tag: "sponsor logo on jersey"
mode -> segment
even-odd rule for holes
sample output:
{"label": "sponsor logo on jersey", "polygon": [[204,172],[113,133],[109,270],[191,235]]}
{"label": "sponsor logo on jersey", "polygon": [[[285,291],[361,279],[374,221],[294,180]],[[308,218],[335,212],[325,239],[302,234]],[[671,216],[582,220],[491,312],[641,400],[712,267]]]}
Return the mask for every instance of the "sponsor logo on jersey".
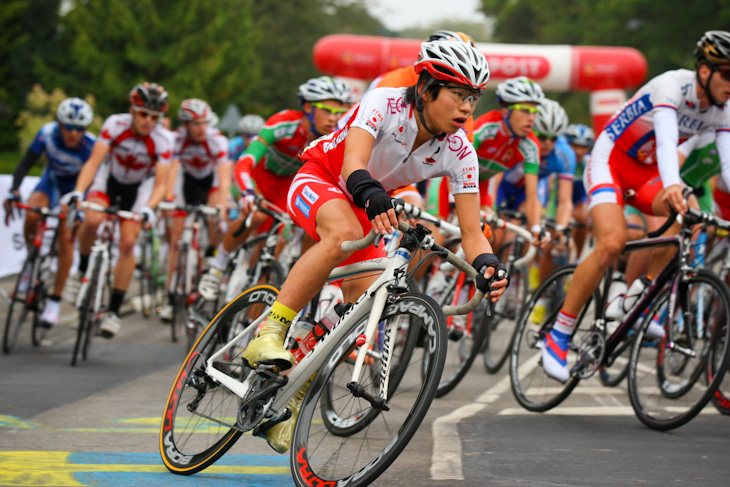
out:
{"label": "sponsor logo on jersey", "polygon": [[634,121],[644,114],[650,111],[653,107],[651,103],[649,94],[644,95],[622,109],[620,113],[606,126],[605,130],[610,139],[614,141],[623,134],[627,127],[631,125]]}
{"label": "sponsor logo on jersey", "polygon": [[704,121],[685,114],[681,114],[678,119],[677,124],[680,129],[684,128],[685,129],[691,132],[699,132],[703,130],[705,122]]}
{"label": "sponsor logo on jersey", "polygon": [[308,217],[309,219],[311,207],[305,203],[301,196],[302,195],[297,195],[295,201],[295,207],[299,209],[307,219]]}
{"label": "sponsor logo on jersey", "polygon": [[302,190],[302,195],[309,203],[313,204],[319,199],[319,195],[315,192],[307,185],[305,185]]}
{"label": "sponsor logo on jersey", "polygon": [[343,193],[340,189],[333,187],[327,187],[327,190],[334,193],[341,194]]}
{"label": "sponsor logo on jersey", "polygon": [[462,186],[464,190],[465,189],[475,189],[477,186],[478,185],[474,182],[464,182]]}
{"label": "sponsor logo on jersey", "polygon": [[393,114],[400,113],[402,108],[405,106],[401,97],[397,99],[392,98],[388,98],[388,101],[386,109],[388,113]]}
{"label": "sponsor logo on jersey", "polygon": [[437,161],[432,157],[428,157],[424,160],[424,164],[431,165],[432,165]]}
{"label": "sponsor logo on jersey", "polygon": [[697,108],[696,107],[696,105],[692,102],[688,100],[685,100],[685,104],[688,108],[693,109]]}

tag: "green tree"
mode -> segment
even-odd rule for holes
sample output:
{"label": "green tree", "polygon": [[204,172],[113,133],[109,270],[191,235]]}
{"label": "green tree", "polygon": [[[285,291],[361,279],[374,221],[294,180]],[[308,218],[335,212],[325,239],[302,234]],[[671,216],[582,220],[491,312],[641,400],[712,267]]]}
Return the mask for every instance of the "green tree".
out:
{"label": "green tree", "polygon": [[259,58],[250,46],[254,44],[256,33],[250,11],[252,0],[189,0],[182,2],[159,0],[107,0],[90,2],[76,2],[75,7],[63,18],[57,42],[65,48],[68,55],[66,59],[39,59],[35,70],[44,85],[60,87],[70,94],[95,93],[100,113],[105,115],[126,110],[128,106],[127,94],[133,85],[144,80],[153,81],[163,85],[170,95],[172,117],[183,98],[204,97],[214,108],[232,102],[241,103],[252,95],[259,76]]}
{"label": "green tree", "polygon": [[[481,0],[483,13],[495,19],[495,41],[512,43],[628,46],[638,49],[646,57],[649,67],[649,79],[670,69],[685,68],[693,69],[692,53],[697,41],[706,30],[726,29],[730,22],[730,11],[725,0],[709,0],[689,5],[683,0],[597,0],[592,2],[569,0]],[[572,94],[554,96],[565,104],[571,118],[586,119],[587,94]]]}
{"label": "green tree", "polygon": [[57,31],[60,0],[5,0],[0,11],[0,149],[17,149],[17,140],[13,123],[25,101],[25,95],[36,80],[33,71],[36,58],[44,56],[52,57],[57,55],[59,51],[53,41]]}
{"label": "green tree", "polygon": [[312,54],[315,43],[325,35],[337,33],[372,35],[383,35],[387,32],[380,22],[369,15],[362,4],[354,1],[332,0],[289,0],[285,2],[273,0],[262,0],[254,4],[253,12],[256,30],[260,33],[258,41],[254,47],[262,64],[261,89],[257,90],[256,96],[242,106],[243,112],[258,112],[265,116],[279,109],[297,107],[297,86],[310,78],[321,75],[313,65]]}

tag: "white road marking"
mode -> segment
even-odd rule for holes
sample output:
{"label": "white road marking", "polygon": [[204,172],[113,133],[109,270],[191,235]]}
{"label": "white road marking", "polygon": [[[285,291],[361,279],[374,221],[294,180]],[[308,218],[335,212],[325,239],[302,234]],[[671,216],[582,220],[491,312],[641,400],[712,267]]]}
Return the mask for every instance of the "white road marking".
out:
{"label": "white road marking", "polygon": [[[455,410],[448,415],[437,418],[432,425],[433,445],[431,476],[433,480],[463,480],[461,453],[461,443],[458,432],[458,423],[462,420],[472,416],[483,410],[487,405],[493,403],[504,393],[510,389],[510,377],[507,375],[483,393],[473,402]],[[524,374],[529,373],[538,366],[537,355],[527,361],[533,365],[525,367]]]}

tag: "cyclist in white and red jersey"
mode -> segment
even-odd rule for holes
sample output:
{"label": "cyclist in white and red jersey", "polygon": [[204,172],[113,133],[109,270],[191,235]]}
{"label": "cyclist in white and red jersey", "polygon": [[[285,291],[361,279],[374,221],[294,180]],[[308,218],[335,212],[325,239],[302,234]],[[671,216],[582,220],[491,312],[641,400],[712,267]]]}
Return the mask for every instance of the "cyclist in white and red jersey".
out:
{"label": "cyclist in white and red jersey", "polygon": [[[393,231],[397,218],[389,191],[436,176],[450,176],[462,233],[462,243],[468,258],[479,271],[483,272],[499,263],[480,227],[477,160],[475,152],[462,129],[463,124],[472,113],[489,77],[486,59],[478,50],[465,43],[449,41],[423,43],[416,66],[419,77],[417,85],[406,88],[381,88],[370,91],[362,100],[358,110],[345,127],[312,143],[301,156],[305,163],[291,185],[288,197],[288,209],[295,222],[317,241],[294,265],[259,334],[249,344],[243,355],[250,365],[275,364],[283,370],[292,366],[292,353],[283,348],[283,341],[289,325],[297,313],[322,287],[333,268],[344,263],[356,261],[373,254],[373,248],[347,254],[340,249],[341,242],[360,238],[372,228],[383,235]],[[289,448],[292,428],[308,385],[304,385],[286,406],[292,411],[292,418],[276,425],[266,432],[267,441],[275,450],[282,452]],[[347,302],[358,296],[372,282],[367,278],[343,283],[342,289]],[[505,278],[490,295],[497,300],[507,283]],[[487,270],[486,275],[490,277],[494,270]]]}
{"label": "cyclist in white and red jersey", "polygon": [[[561,381],[570,379],[566,361],[569,339],[578,313],[598,285],[606,268],[615,261],[625,244],[625,227],[622,207],[624,191],[631,190],[637,194],[630,202],[639,211],[653,215],[667,216],[671,208],[683,214],[688,208],[682,194],[677,147],[680,142],[707,129],[714,129],[722,166],[723,179],[730,182],[730,112],[727,103],[730,98],[730,33],[723,31],[707,31],[699,41],[694,52],[696,62],[694,71],[683,69],[666,72],[649,81],[611,118],[597,139],[584,178],[590,199],[589,205],[596,239],[595,249],[577,268],[562,309],[543,347],[543,365],[548,375]],[[674,252],[673,248],[654,250],[649,268],[649,275],[655,275]],[[658,323],[652,322],[646,333],[648,338],[661,338],[665,333]]]}
{"label": "cyclist in white and red jersey", "polygon": [[[166,200],[171,201],[178,205],[199,205],[220,206],[222,215],[226,215],[226,207],[230,193],[231,167],[228,158],[228,139],[216,129],[210,126],[209,122],[212,111],[208,103],[199,99],[186,99],[181,104],[178,114],[178,118],[182,125],[174,131],[175,141],[173,156],[173,161],[168,179]],[[168,279],[170,279],[179,254],[177,243],[183,231],[184,217],[171,218],[168,236],[169,249],[168,256]],[[210,244],[214,249],[221,239],[215,220],[210,218],[209,225]],[[160,319],[167,321],[172,320],[174,294],[170,293],[169,302],[160,312]],[[212,255],[212,251],[205,250],[207,255]]]}
{"label": "cyclist in white and red jersey", "polygon": [[[475,131],[474,144],[479,162],[480,192],[480,203],[483,209],[491,208],[496,198],[496,190],[505,172],[510,170],[519,164],[523,164],[522,178],[526,187],[526,203],[528,220],[531,225],[539,225],[540,217],[540,203],[537,197],[538,174],[540,163],[540,145],[532,131],[539,105],[544,101],[544,94],[540,86],[529,78],[523,76],[509,79],[498,85],[496,92],[497,100],[502,108],[485,113],[475,121]],[[494,177],[495,184],[490,189],[490,182]]]}
{"label": "cyclist in white and red jersey", "polygon": [[[134,86],[128,95],[131,103],[130,112],[112,115],[104,122],[101,134],[94,146],[90,157],[84,165],[76,183],[76,189],[63,197],[62,204],[83,198],[85,191],[87,200],[107,207],[113,206],[143,214],[152,225],[156,219],[154,209],[164,197],[168,172],[173,150],[173,134],[157,122],[169,106],[168,93],[160,85],[145,82]],[[120,329],[119,310],[134,272],[135,260],[133,250],[138,238],[141,227],[136,221],[121,221],[120,228],[119,257],[115,268],[109,310],[99,327],[103,337],[112,338]],[[77,295],[80,279],[86,270],[92,245],[105,214],[89,211],[78,232],[80,257],[79,274],[68,281],[67,288],[72,284]]]}
{"label": "cyclist in white and red jersey", "polygon": [[199,287],[200,294],[207,300],[214,300],[217,295],[221,276],[228,263],[230,253],[247,240],[253,230],[265,231],[270,228],[271,218],[262,213],[256,214],[248,228],[237,237],[232,236],[249,213],[250,200],[256,192],[281,211],[285,211],[288,188],[302,163],[298,156],[311,141],[334,130],[338,119],[349,107],[351,89],[348,84],[327,76],[310,79],[299,87],[299,100],[303,110],[283,110],[269,118],[234,167],[234,183],[242,193],[244,201],[241,218],[230,225],[208,272],[203,275]]}

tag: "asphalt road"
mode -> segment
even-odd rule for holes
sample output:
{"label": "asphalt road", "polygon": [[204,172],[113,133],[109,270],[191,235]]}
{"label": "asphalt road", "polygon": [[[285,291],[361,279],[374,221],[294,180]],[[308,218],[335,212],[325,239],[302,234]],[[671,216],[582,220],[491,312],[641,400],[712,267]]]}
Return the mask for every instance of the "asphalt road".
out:
{"label": "asphalt road", "polygon": [[[260,439],[245,434],[232,450],[212,467],[188,478],[169,474],[158,457],[158,431],[164,404],[183,354],[182,346],[170,342],[169,329],[155,318],[146,321],[138,313],[124,317],[122,334],[113,340],[95,339],[89,360],[74,368],[69,365],[73,335],[73,310],[64,307],[66,322],[51,332],[45,345],[34,349],[25,335],[14,353],[0,358],[0,485],[15,486],[234,486],[292,486],[288,455],[277,455]],[[648,430],[634,417],[624,388],[604,389],[594,379],[580,385],[564,404],[544,415],[524,412],[512,397],[505,371],[495,376],[488,376],[478,361],[462,384],[444,398],[435,400],[423,425],[400,458],[373,485],[424,486],[668,486],[730,486],[730,418],[719,415],[711,406],[687,426],[664,433]],[[4,317],[8,307],[0,299],[0,315]]]}

